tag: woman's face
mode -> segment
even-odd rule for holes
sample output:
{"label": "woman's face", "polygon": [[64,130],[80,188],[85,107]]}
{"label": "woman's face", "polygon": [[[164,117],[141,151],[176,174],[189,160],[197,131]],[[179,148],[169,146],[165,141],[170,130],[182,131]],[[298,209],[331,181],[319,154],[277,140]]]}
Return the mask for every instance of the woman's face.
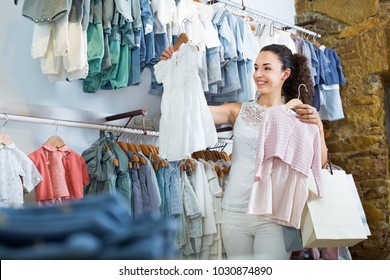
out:
{"label": "woman's face", "polygon": [[270,51],[264,51],[259,53],[256,60],[254,65],[255,69],[253,76],[253,78],[256,84],[258,92],[262,93],[262,96],[266,95],[275,94],[281,94],[282,87],[285,80],[289,77],[290,73],[290,69],[282,70],[282,64],[279,59],[277,55]]}

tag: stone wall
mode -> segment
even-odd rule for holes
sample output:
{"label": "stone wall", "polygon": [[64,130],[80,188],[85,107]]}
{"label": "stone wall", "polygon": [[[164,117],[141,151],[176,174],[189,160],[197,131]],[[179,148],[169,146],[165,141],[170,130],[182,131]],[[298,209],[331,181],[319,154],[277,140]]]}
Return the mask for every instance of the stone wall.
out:
{"label": "stone wall", "polygon": [[390,232],[389,219],[390,215],[389,174],[389,141],[386,130],[386,110],[385,106],[386,84],[390,84],[390,0],[295,0],[298,23],[312,19],[316,20],[315,24],[305,27],[322,35],[318,42],[335,50],[340,58],[347,83],[341,87],[341,93],[345,119],[333,122],[324,122],[326,133],[326,139],[333,163],[353,174],[367,217],[372,234],[369,239],[354,246],[350,250],[354,259],[390,259]]}

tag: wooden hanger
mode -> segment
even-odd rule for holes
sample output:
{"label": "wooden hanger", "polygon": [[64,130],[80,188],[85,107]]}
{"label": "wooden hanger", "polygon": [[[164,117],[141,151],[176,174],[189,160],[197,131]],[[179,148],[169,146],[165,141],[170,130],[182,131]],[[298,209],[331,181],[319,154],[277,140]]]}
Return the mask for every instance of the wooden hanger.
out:
{"label": "wooden hanger", "polygon": [[55,148],[60,148],[64,146],[65,144],[63,140],[60,136],[56,135],[54,135],[50,137],[46,142],[50,145]]}
{"label": "wooden hanger", "polygon": [[[119,166],[119,162],[117,158],[115,157],[113,161],[114,166],[118,167]],[[106,149],[108,151],[110,151],[110,148],[107,144]]]}
{"label": "wooden hanger", "polygon": [[7,145],[9,145],[13,143],[12,139],[11,138],[8,134],[4,132],[0,132],[0,144]]}
{"label": "wooden hanger", "polygon": [[[128,147],[127,147],[126,143],[122,142],[116,142],[115,144],[119,146],[124,152],[128,151]],[[128,165],[130,169],[132,169],[132,165],[133,166],[131,161],[129,159],[128,161]]]}
{"label": "wooden hanger", "polygon": [[187,34],[183,32],[184,33],[181,33],[177,39],[177,40],[173,47],[175,52],[176,51],[179,49],[182,44],[186,44],[189,40],[189,38]]}

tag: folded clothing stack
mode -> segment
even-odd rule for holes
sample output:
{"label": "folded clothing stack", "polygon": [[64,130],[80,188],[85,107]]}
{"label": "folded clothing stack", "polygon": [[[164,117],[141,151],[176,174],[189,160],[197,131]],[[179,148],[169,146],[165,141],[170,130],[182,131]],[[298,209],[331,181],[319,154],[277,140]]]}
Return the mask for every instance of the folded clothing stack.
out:
{"label": "folded clothing stack", "polygon": [[0,208],[0,259],[161,259],[174,258],[177,253],[175,242],[176,232],[176,223],[158,216],[146,215],[133,220],[129,215],[125,201],[118,197],[109,195],[96,196],[78,201],[69,202],[58,205],[40,207],[34,206],[27,206],[22,209],[12,209]]}

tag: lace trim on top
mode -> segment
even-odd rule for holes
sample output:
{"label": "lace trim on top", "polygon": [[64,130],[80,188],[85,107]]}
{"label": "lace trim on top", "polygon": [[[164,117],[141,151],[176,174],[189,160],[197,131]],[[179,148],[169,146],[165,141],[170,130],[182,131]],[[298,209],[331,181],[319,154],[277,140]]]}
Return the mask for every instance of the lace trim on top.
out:
{"label": "lace trim on top", "polygon": [[236,139],[241,138],[240,145],[242,145],[247,151],[255,156],[260,126],[262,122],[265,109],[255,101],[247,103],[243,103],[242,106],[243,106],[239,115],[237,118],[236,123],[234,127],[234,134]]}

